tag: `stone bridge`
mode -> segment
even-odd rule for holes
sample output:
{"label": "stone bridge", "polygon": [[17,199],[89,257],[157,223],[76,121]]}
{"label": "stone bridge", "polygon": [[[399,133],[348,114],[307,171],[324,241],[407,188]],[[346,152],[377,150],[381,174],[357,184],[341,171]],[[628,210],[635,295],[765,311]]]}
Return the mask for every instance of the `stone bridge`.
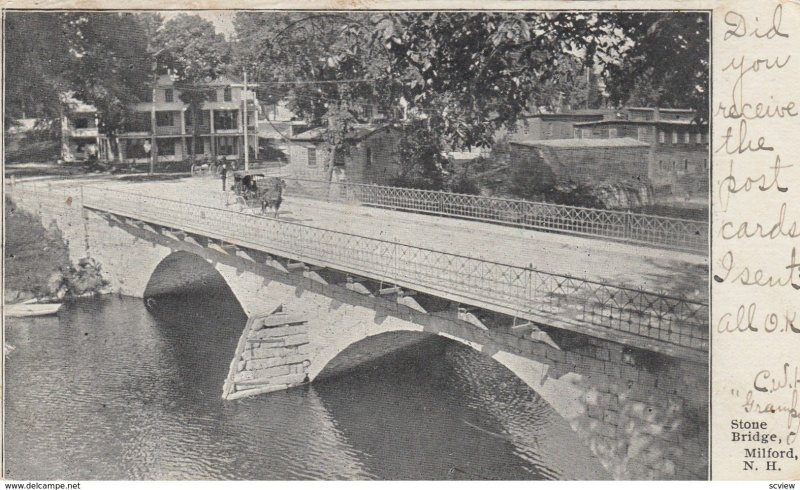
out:
{"label": "stone bridge", "polygon": [[[499,362],[539,394],[576,432],[614,477],[629,479],[698,479],[707,477],[708,367],[706,360],[707,336],[696,335],[698,326],[692,323],[703,310],[682,316],[681,309],[693,307],[673,299],[642,296],[646,309],[604,308],[608,296],[635,294],[605,286],[587,291],[593,286],[567,281],[534,295],[535,270],[521,280],[514,268],[466,262],[428,250],[412,272],[396,250],[391,254],[369,238],[348,236],[346,242],[332,242],[333,231],[315,231],[316,243],[300,225],[150,197],[88,188],[27,189],[21,186],[11,194],[21,207],[39,213],[46,225],[54,221],[65,236],[74,259],[89,256],[100,262],[115,292],[144,298],[151,307],[159,295],[212,274],[221,274],[248,317],[223,386],[223,397],[230,399],[293,387],[322,377],[342,374],[357,361],[376,357],[435,334],[468,346]],[[229,235],[234,226],[242,232],[237,236]],[[205,224],[208,220],[219,225],[213,229]]]}

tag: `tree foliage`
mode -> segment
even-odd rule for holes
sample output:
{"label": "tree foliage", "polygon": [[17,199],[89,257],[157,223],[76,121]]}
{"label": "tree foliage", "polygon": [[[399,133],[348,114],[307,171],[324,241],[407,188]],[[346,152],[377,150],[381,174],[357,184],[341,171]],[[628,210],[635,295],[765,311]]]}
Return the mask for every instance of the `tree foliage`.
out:
{"label": "tree foliage", "polygon": [[620,104],[635,103],[681,108],[689,107],[695,110],[701,120],[708,120],[709,66],[709,17],[707,13],[675,12],[663,13],[611,13],[603,15],[603,22],[616,27],[633,44],[616,62],[606,65],[607,88],[613,102]]}
{"label": "tree foliage", "polygon": [[95,106],[102,116],[101,132],[112,134],[119,128],[129,111],[131,104],[139,100],[146,73],[144,69],[146,37],[135,15],[128,13],[77,13],[11,12],[7,16],[6,93],[6,124],[25,114],[57,121],[62,110],[70,110],[62,104],[64,94],[71,93],[77,99]]}
{"label": "tree foliage", "polygon": [[[152,50],[161,68],[167,68],[175,78],[176,86],[180,91],[180,99],[188,106],[192,115],[193,141],[198,141],[200,128],[199,115],[205,102],[210,99],[210,91],[206,86],[230,68],[231,54],[230,46],[221,34],[216,33],[213,23],[196,15],[181,14],[165,22],[154,36]],[[195,143],[190,145],[191,161],[195,161]]]}

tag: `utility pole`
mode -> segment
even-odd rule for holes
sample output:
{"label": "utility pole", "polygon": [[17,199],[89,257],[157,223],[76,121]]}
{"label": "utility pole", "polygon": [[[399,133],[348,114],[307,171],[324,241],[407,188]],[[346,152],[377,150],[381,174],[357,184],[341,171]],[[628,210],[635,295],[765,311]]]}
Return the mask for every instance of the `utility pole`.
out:
{"label": "utility pole", "polygon": [[157,70],[157,62],[154,57],[153,64],[153,82],[152,95],[151,118],[151,154],[149,174],[153,176],[157,155],[156,126],[156,106],[157,84],[158,79]]}
{"label": "utility pole", "polygon": [[244,77],[243,100],[243,117],[244,153],[244,157],[245,171],[249,171],[249,158],[248,135],[248,103],[247,80],[247,72],[244,68]]}

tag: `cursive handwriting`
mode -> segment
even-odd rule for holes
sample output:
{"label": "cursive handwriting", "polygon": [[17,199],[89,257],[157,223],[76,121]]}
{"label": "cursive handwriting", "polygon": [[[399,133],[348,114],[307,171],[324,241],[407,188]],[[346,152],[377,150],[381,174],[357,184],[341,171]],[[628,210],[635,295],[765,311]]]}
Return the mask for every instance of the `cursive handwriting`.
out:
{"label": "cursive handwriting", "polygon": [[727,251],[723,256],[721,262],[724,275],[714,274],[713,279],[719,283],[738,283],[745,286],[772,287],[781,287],[790,286],[796,290],[800,290],[800,274],[798,274],[798,282],[795,282],[795,277],[796,271],[800,271],[800,264],[796,259],[796,249],[792,247],[790,263],[784,268],[788,270],[785,276],[781,278],[766,274],[763,270],[759,269],[751,270],[750,266],[745,266],[738,269],[734,266],[734,257],[732,251]]}
{"label": "cursive handwriting", "polygon": [[765,313],[760,313],[759,321],[756,323],[756,315],[758,312],[758,307],[755,302],[748,305],[740,305],[737,309],[736,316],[729,312],[722,315],[717,325],[717,332],[721,334],[730,333],[734,333],[757,332],[762,331],[768,333],[789,333],[800,334],[800,329],[795,325],[797,312],[791,312],[786,311],[781,315],[774,312]]}
{"label": "cursive handwriting", "polygon": [[780,207],[778,219],[771,227],[758,222],[752,223],[748,221],[743,221],[736,226],[733,221],[723,220],[721,226],[719,235],[724,240],[731,240],[756,237],[761,238],[775,239],[781,237],[795,238],[800,237],[800,230],[798,230],[797,221],[786,222],[787,203],[783,202]]}
{"label": "cursive handwriting", "polygon": [[[788,362],[784,362],[780,373],[775,374],[768,369],[760,369],[753,378],[752,384],[753,388],[747,391],[742,407],[746,413],[771,414],[786,413],[786,426],[787,432],[784,438],[787,445],[792,445],[797,440],[797,436],[800,431],[800,415],[798,411],[798,386],[800,382],[800,369]],[[783,399],[783,402],[776,402],[775,399]]]}
{"label": "cursive handwriting", "polygon": [[[781,30],[783,6],[779,3],[774,9],[769,28],[765,30],[760,30],[757,25],[755,29],[749,30],[746,18],[741,14],[733,10],[729,11],[725,14],[724,21],[728,28],[724,35],[724,40],[728,40],[732,37],[740,38],[745,37],[755,37],[761,39],[772,39],[776,37],[788,38],[790,36]],[[758,16],[754,19],[758,23]]]}
{"label": "cursive handwriting", "polygon": [[732,159],[729,166],[729,172],[727,176],[721,180],[719,188],[720,201],[723,210],[727,210],[730,198],[732,194],[736,194],[743,191],[748,192],[755,189],[762,192],[771,190],[775,190],[779,192],[787,192],[789,188],[785,185],[781,185],[780,180],[780,173],[782,169],[790,168],[794,165],[783,165],[780,158],[780,155],[776,155],[774,166],[767,167],[773,170],[771,180],[765,173],[754,177],[747,177],[743,182],[739,182],[734,175],[734,163]]}

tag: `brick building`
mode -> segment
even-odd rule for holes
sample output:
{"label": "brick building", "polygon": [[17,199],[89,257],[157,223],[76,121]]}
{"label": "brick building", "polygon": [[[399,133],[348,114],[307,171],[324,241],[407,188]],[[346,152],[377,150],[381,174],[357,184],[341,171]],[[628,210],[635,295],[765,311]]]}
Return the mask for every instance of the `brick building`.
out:
{"label": "brick building", "polygon": [[537,186],[544,188],[555,184],[576,183],[592,186],[606,184],[625,184],[639,185],[648,183],[648,167],[647,162],[650,145],[633,138],[624,138],[603,139],[569,139],[513,141],[510,144],[510,164],[515,170],[524,169],[526,174],[531,175]]}
{"label": "brick building", "polygon": [[695,115],[693,111],[684,109],[628,108],[625,119],[608,119],[600,121],[574,123],[574,137],[582,139],[605,139],[630,138],[649,144],[649,151],[647,155],[648,178],[658,196],[668,195],[690,197],[704,197],[708,195],[709,154],[707,125],[698,125],[694,120]]}

